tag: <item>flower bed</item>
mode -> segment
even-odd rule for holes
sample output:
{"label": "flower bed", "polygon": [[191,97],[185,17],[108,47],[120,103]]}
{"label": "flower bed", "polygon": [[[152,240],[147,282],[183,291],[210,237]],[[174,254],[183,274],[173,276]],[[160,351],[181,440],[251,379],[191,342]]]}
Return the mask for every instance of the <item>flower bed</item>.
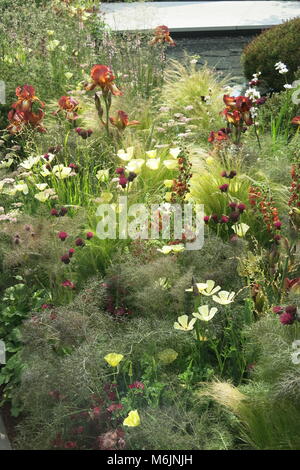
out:
{"label": "flower bed", "polygon": [[[169,51],[177,47],[166,25],[159,25],[153,32],[120,37],[106,30],[96,13],[94,1],[77,3],[54,0],[36,8],[36,22],[24,29],[29,14],[27,2],[15,2],[4,11],[0,33],[0,65],[7,103],[0,106],[0,235],[1,285],[0,337],[6,357],[0,371],[3,405],[18,422],[10,435],[14,449],[41,450],[152,450],[299,449],[299,370],[300,271],[299,240],[300,220],[299,83],[286,83],[278,93],[265,94],[267,77],[256,71],[242,96],[234,96],[230,77],[221,78],[195,55],[187,55],[179,61],[171,58]],[[274,72],[286,77],[289,66],[279,55],[274,63]]]}

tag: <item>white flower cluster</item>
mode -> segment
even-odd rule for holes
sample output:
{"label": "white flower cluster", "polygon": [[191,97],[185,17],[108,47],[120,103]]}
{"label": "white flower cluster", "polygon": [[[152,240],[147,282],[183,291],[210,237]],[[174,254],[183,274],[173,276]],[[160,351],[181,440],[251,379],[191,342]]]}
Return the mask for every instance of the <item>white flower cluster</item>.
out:
{"label": "white flower cluster", "polygon": [[275,64],[275,69],[281,74],[286,74],[288,72],[288,68],[287,67],[283,62],[280,61]]}
{"label": "white flower cluster", "polygon": [[260,98],[261,96],[259,91],[255,88],[248,88],[245,93],[245,96],[254,101]]}

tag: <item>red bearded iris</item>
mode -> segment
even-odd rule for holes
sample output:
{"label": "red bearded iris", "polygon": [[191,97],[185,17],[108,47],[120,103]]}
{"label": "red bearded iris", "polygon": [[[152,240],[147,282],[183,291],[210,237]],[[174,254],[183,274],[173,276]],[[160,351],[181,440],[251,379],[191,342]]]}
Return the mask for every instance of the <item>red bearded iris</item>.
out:
{"label": "red bearded iris", "polygon": [[45,132],[46,130],[41,126],[41,122],[44,116],[44,111],[39,107],[35,113],[33,110],[33,103],[38,102],[42,108],[44,105],[35,94],[35,90],[34,87],[27,85],[16,87],[16,95],[18,99],[16,102],[12,104],[12,108],[8,114],[8,119],[10,123],[7,127],[7,130],[12,134],[16,134],[24,130],[24,129],[28,124],[35,128],[40,132]]}
{"label": "red bearded iris", "polygon": [[90,91],[99,86],[100,86],[103,92],[106,93],[111,92],[114,96],[119,96],[123,94],[117,87],[114,83],[115,77],[110,67],[103,65],[96,65],[92,67],[91,72],[92,83],[86,86],[86,90]]}
{"label": "red bearded iris", "polygon": [[252,101],[247,97],[244,96],[232,97],[228,95],[224,95],[223,100],[226,106],[226,107],[222,113],[225,117],[228,122],[238,127],[243,121],[248,127],[254,123],[253,122],[250,111],[253,105]]}
{"label": "red bearded iris", "polygon": [[175,46],[176,44],[172,38],[171,39],[169,28],[164,25],[160,25],[162,26],[157,26],[154,32],[154,37],[149,43],[150,45],[154,45],[154,44],[167,42],[170,46]]}
{"label": "red bearded iris", "polygon": [[138,125],[140,122],[135,120],[131,121],[129,121],[127,113],[121,110],[120,109],[117,113],[117,117],[111,117],[109,118],[112,125],[113,125],[119,129],[120,130],[124,130],[126,127],[134,125]]}
{"label": "red bearded iris", "polygon": [[75,120],[78,118],[78,114],[75,112],[78,110],[79,102],[73,98],[69,96],[63,96],[58,100],[59,109],[52,114],[57,115],[61,110],[66,111],[66,119],[71,120]]}

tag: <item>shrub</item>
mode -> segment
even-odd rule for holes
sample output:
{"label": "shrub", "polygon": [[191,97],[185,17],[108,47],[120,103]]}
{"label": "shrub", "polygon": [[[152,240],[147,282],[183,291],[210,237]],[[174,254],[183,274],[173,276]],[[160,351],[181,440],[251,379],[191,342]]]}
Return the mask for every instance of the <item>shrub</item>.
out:
{"label": "shrub", "polygon": [[[295,79],[295,75],[300,63],[300,18],[295,18],[272,28],[262,33],[245,47],[243,58],[245,76],[250,80],[254,72],[262,72],[262,78],[271,89],[280,90],[285,82],[291,83]],[[278,73],[273,66],[280,61],[287,65],[289,72],[283,75]]]}

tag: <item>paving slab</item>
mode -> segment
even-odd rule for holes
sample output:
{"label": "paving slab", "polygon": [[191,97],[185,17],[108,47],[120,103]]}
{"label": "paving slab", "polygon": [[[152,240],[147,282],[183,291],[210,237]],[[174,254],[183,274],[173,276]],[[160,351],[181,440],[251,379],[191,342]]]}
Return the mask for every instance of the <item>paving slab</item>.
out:
{"label": "paving slab", "polygon": [[0,415],[0,451],[3,450],[12,450],[10,443],[8,439],[3,421]]}
{"label": "paving slab", "polygon": [[217,1],[151,2],[116,3],[102,3],[100,9],[106,23],[110,28],[116,31],[140,31],[152,29],[159,25],[167,25],[171,32],[231,31],[238,30],[258,30],[280,24],[284,21],[295,17],[300,16],[300,1],[272,1]]}

